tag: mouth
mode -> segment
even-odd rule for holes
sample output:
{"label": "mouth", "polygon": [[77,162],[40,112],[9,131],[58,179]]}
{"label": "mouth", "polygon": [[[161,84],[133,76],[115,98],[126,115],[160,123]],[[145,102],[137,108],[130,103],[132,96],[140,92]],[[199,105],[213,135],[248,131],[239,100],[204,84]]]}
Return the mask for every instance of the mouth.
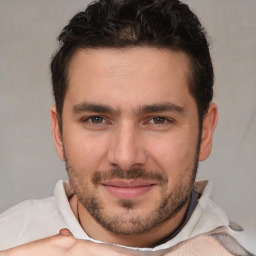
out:
{"label": "mouth", "polygon": [[107,191],[108,192],[112,195],[120,199],[126,200],[133,199],[137,198],[145,194],[151,190],[156,184],[155,182],[144,180],[120,180],[116,179],[118,180],[112,180],[104,182],[102,184]]}

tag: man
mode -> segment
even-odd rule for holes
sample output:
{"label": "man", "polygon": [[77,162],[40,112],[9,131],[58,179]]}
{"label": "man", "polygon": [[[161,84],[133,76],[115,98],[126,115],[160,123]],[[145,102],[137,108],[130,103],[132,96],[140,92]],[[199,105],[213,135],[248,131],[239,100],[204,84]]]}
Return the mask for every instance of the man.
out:
{"label": "man", "polygon": [[206,159],[210,153],[213,133],[217,122],[217,106],[212,102],[213,70],[205,33],[196,16],[189,10],[188,6],[176,0],[140,1],[102,0],[92,4],[83,12],[77,14],[64,29],[59,38],[61,44],[51,63],[53,89],[56,105],[51,108],[51,114],[53,137],[59,157],[65,162],[69,176],[69,183],[60,181],[56,186],[54,197],[39,201],[31,201],[25,202],[3,213],[0,219],[0,249],[3,255],[185,255],[252,255],[247,249],[247,245],[241,228],[237,225],[229,222],[225,213],[209,199],[210,185],[205,182],[195,183],[198,162]]}

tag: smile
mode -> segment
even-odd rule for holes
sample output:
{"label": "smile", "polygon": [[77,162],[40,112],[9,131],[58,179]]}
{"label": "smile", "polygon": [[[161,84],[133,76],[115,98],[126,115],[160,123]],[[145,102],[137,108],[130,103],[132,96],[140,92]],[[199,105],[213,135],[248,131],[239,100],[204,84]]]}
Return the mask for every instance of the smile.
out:
{"label": "smile", "polygon": [[130,199],[134,199],[138,197],[143,195],[153,188],[156,184],[155,182],[144,180],[111,180],[109,181],[103,182],[102,184],[107,191],[111,194],[120,199],[128,200]]}

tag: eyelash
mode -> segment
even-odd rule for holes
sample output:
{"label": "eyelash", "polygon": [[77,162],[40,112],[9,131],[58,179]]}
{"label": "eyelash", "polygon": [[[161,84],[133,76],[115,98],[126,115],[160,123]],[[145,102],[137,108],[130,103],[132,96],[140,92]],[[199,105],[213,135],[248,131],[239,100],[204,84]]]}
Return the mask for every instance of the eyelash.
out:
{"label": "eyelash", "polygon": [[[104,117],[95,115],[96,116],[92,116],[82,119],[82,122],[88,122],[93,125],[98,125],[99,124],[106,123],[106,119]],[[95,118],[97,118],[102,120],[104,122],[95,122],[95,124],[92,120]]]}
{"label": "eyelash", "polygon": [[[154,116],[149,118],[148,118],[144,125],[149,124],[149,125],[164,126],[175,122],[173,121],[175,120],[161,116]],[[92,126],[107,125],[108,123],[108,122],[105,117],[98,115],[100,116],[96,115],[94,116],[90,116],[83,119],[82,120],[83,123],[88,123]],[[97,122],[97,119],[99,119],[99,122]],[[160,121],[160,123],[156,123],[159,121]],[[95,120],[96,118],[96,122],[94,122]]]}
{"label": "eyelash", "polygon": [[[149,119],[149,121],[150,124],[160,125],[164,125],[168,123],[173,123],[173,120],[162,116],[155,116]],[[160,123],[156,123],[159,121],[160,119]],[[153,120],[153,124],[152,122]]]}

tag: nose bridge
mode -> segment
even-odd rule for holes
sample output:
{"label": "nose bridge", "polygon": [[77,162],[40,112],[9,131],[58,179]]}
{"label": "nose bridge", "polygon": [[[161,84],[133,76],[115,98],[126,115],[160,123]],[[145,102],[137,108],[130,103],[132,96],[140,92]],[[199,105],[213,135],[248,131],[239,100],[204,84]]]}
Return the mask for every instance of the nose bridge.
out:
{"label": "nose bridge", "polygon": [[144,151],[143,144],[141,140],[141,136],[139,128],[131,122],[127,121],[121,123],[115,130],[112,135],[111,142],[111,146],[109,152],[109,159],[112,165],[118,166],[120,168],[124,170],[128,170],[136,166],[144,164],[146,160],[146,156]]}

